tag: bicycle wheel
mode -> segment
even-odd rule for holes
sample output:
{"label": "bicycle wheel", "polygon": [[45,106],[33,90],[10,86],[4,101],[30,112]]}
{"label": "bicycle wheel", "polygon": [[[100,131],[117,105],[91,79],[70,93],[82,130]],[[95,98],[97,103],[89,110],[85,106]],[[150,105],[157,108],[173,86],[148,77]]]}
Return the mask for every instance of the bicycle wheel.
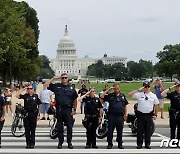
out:
{"label": "bicycle wheel", "polygon": [[57,124],[56,123],[51,127],[50,132],[50,138],[52,139],[56,139],[58,137]]}
{"label": "bicycle wheel", "polygon": [[13,122],[11,127],[11,131],[13,135],[13,136],[17,137],[21,137],[24,136],[25,132],[24,126],[23,123],[23,118],[22,117],[18,118],[20,117],[15,117],[14,121]]}

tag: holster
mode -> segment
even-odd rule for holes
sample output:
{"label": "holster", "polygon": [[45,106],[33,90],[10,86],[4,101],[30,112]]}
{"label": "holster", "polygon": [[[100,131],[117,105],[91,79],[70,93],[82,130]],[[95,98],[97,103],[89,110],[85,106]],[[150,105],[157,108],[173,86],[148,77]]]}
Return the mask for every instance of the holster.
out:
{"label": "holster", "polygon": [[172,108],[170,108],[168,109],[169,113],[169,116],[175,116],[180,115],[180,111]]}

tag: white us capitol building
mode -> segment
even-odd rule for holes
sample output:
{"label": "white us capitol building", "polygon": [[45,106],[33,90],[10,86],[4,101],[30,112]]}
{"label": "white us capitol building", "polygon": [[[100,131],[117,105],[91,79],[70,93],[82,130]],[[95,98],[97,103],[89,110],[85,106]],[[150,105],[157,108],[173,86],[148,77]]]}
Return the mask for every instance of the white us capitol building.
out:
{"label": "white us capitol building", "polygon": [[111,65],[115,63],[123,63],[126,67],[127,62],[127,58],[123,57],[108,57],[107,54],[104,54],[104,57],[100,59],[91,58],[87,56],[86,56],[83,58],[78,58],[76,54],[76,50],[75,45],[68,33],[67,25],[66,24],[65,33],[63,37],[60,41],[58,45],[57,54],[56,58],[51,60],[50,66],[54,71],[56,76],[57,76],[63,73],[67,73],[69,76],[73,77],[77,77],[81,76],[82,77],[86,76],[86,73],[89,65],[90,65],[97,62],[98,60],[102,60],[104,64],[111,64]]}

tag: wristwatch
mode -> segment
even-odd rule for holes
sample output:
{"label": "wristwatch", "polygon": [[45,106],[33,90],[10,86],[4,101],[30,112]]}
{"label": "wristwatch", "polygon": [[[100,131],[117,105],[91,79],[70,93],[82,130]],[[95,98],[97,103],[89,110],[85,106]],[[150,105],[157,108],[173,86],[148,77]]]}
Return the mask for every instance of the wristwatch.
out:
{"label": "wristwatch", "polygon": [[75,107],[74,110],[75,111],[76,111]]}

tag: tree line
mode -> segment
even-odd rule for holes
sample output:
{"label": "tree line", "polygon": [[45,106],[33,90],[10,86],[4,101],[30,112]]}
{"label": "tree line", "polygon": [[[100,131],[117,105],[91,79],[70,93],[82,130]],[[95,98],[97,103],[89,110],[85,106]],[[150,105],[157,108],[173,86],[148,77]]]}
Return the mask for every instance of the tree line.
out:
{"label": "tree line", "polygon": [[[37,17],[37,12],[24,1],[18,2],[11,0],[0,0],[0,80],[3,80],[4,87],[8,81],[14,80],[20,82],[24,81],[37,80],[37,77],[44,78],[51,78],[54,74],[53,70],[49,66],[50,61],[45,55],[39,56],[38,46],[39,34],[40,33],[38,25],[39,21]],[[172,45],[165,45],[162,51],[159,51],[156,56],[160,60],[154,66],[151,61],[148,61],[141,59],[137,62],[133,61],[129,61],[126,68],[122,63],[118,63],[111,65],[104,65],[102,61],[99,61],[95,64],[90,65],[88,68],[87,75],[95,76],[99,78],[107,78],[111,77],[117,80],[128,80],[145,78],[155,76],[168,77],[172,79],[174,77],[179,78],[180,74],[180,44]]]}
{"label": "tree line", "polygon": [[42,67],[43,69],[43,63],[45,56],[39,56],[38,46],[39,34],[39,28],[38,24],[39,22],[36,11],[32,8],[25,2],[18,2],[11,0],[0,0],[0,76],[3,81],[4,85],[6,85],[7,81],[17,80],[19,82],[30,80],[36,80],[38,75],[39,77]]}
{"label": "tree line", "polygon": [[150,61],[140,59],[139,62],[131,61],[127,62],[127,67],[123,65],[125,64],[120,63],[116,63],[112,65],[108,64],[109,65],[102,64],[104,63],[100,60],[96,63],[89,66],[88,68],[87,75],[94,76],[98,78],[114,78],[119,81],[122,80],[129,80],[147,78],[151,78],[154,76],[167,77],[171,79],[171,81],[173,77],[178,78],[180,77],[180,44],[175,44],[177,45],[165,45],[162,51],[159,51],[156,56],[160,60],[155,65]]}

